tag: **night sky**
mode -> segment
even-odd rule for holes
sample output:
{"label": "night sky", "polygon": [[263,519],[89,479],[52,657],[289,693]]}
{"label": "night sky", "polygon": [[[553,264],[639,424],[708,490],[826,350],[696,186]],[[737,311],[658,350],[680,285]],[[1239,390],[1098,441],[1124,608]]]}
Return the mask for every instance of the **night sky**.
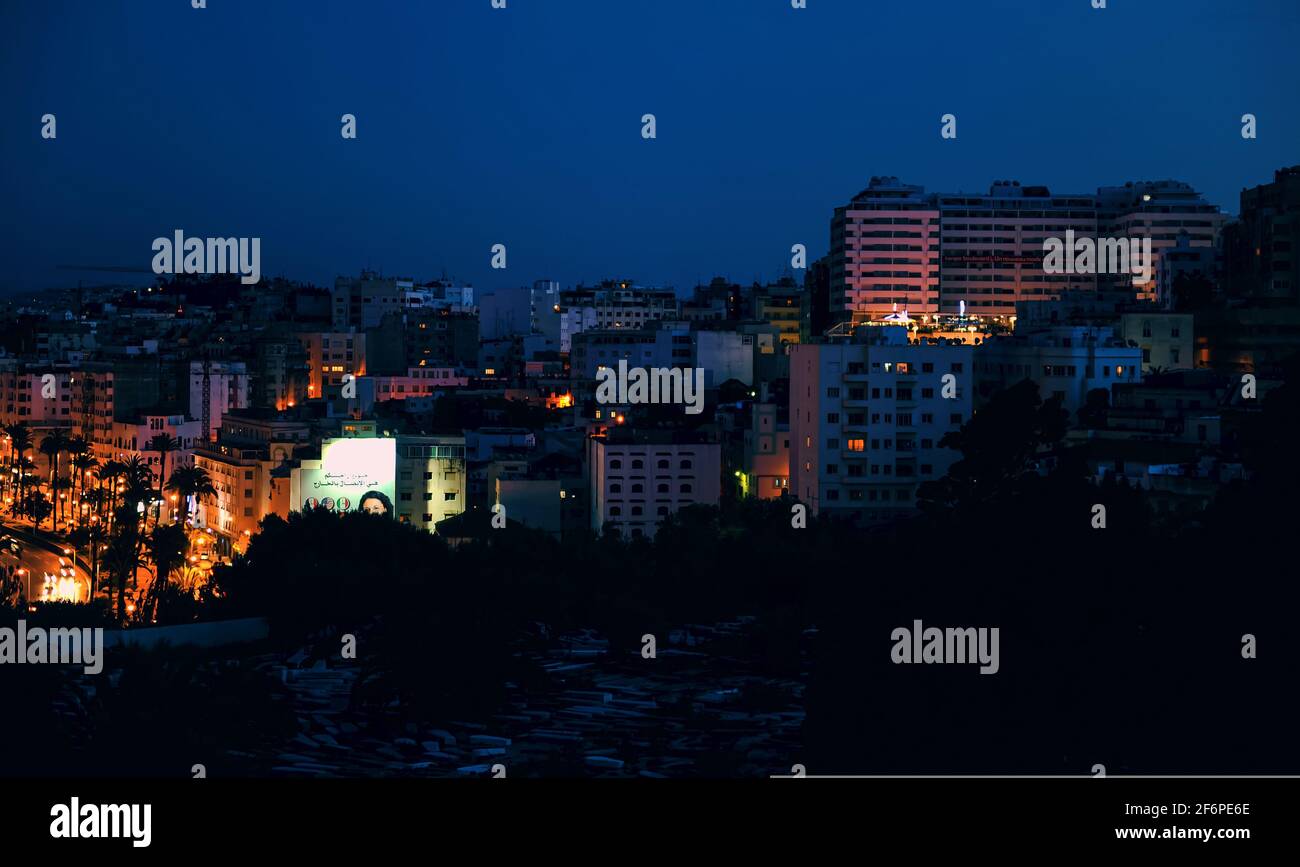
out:
{"label": "night sky", "polygon": [[[180,0],[0,0],[0,164],[6,230],[0,234],[0,292],[148,277],[57,271],[57,264],[150,265],[152,238],[173,233],[262,238],[262,272],[331,285],[335,275],[370,267],[422,280],[446,273],[485,290],[549,277],[567,285],[618,276],[685,289],[718,273],[743,282],[781,274],[797,241],[815,258],[826,251],[830,213],[878,174],[891,174],[931,190],[980,192],[1003,177],[1074,193],[1139,179],[1183,179],[1234,214],[1240,188],[1271,180],[1275,168],[1300,162],[1300,122],[1293,105],[1300,74],[1300,3],[1290,0],[1112,0],[1099,12],[1086,0],[968,0],[958,3],[815,0],[795,11],[787,0],[510,0],[505,11],[478,0],[209,0],[205,11]],[[1242,140],[1239,119],[1247,111],[1259,116],[1259,139]],[[509,270],[492,271],[490,247],[508,245]],[[940,139],[940,115],[957,114],[958,139]],[[641,115],[657,115],[658,140],[641,139]],[[339,136],[342,114],[358,116],[358,139]],[[58,139],[41,139],[40,117],[57,115]]]}

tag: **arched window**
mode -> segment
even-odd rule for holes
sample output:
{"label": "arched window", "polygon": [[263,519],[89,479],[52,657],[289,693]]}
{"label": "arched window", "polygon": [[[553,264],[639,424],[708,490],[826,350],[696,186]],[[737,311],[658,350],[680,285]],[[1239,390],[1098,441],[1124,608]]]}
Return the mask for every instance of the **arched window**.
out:
{"label": "arched window", "polygon": [[631,493],[637,494],[638,493],[643,493],[643,485],[639,483],[634,483],[631,487]]}
{"label": "arched window", "polygon": [[642,507],[638,505],[634,505],[631,510],[632,516],[641,516],[643,512]]}
{"label": "arched window", "polygon": [[689,459],[683,459],[680,463],[680,469],[692,469],[693,465],[692,461]]}
{"label": "arched window", "polygon": [[617,483],[612,483],[610,486],[610,493],[621,493],[621,484]]}
{"label": "arched window", "polygon": [[643,469],[644,465],[643,461],[639,459],[634,459],[632,462],[632,469]]}
{"label": "arched window", "polygon": [[621,506],[611,506],[609,510],[610,517],[617,517],[621,515]]}
{"label": "arched window", "polygon": [[658,493],[669,493],[669,485],[665,483],[658,484]]}
{"label": "arched window", "polygon": [[609,467],[611,470],[616,469],[621,469],[622,465],[621,460],[617,459],[612,459],[609,464]]}
{"label": "arched window", "polygon": [[657,469],[669,469],[669,461],[666,459],[660,459],[657,463]]}
{"label": "arched window", "polygon": [[682,483],[680,487],[680,493],[685,494],[692,493],[692,485],[689,483]]}

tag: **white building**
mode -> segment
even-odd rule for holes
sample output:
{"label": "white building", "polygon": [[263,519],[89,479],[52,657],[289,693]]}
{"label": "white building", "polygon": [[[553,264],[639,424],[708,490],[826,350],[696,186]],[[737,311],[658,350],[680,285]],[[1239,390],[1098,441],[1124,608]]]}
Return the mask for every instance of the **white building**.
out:
{"label": "white building", "polygon": [[959,453],[938,444],[945,434],[958,428],[971,417],[973,346],[945,341],[910,344],[904,327],[857,327],[851,340],[793,346],[791,355],[789,468],[791,493],[815,514],[829,512],[875,523],[914,513],[918,484],[943,477]]}
{"label": "white building", "polygon": [[1103,389],[1109,392],[1114,384],[1140,382],[1142,366],[1142,349],[1117,336],[1113,328],[1093,326],[1051,326],[1027,333],[990,338],[976,348],[975,367],[978,397],[982,401],[996,391],[1028,379],[1036,383],[1043,399],[1057,397],[1074,421],[1090,390]]}

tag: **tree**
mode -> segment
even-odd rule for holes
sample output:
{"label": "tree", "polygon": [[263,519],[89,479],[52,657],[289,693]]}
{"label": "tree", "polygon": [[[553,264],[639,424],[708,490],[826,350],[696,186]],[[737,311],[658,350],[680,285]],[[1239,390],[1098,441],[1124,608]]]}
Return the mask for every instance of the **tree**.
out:
{"label": "tree", "polygon": [[61,454],[68,449],[69,439],[62,430],[56,429],[43,439],[39,447],[40,452],[46,455],[49,462],[50,471],[51,499],[54,506],[52,528],[58,523],[60,516],[58,492],[59,486],[58,474]]}
{"label": "tree", "polygon": [[931,513],[981,509],[1012,494],[1024,477],[1035,472],[1031,464],[1041,449],[1058,444],[1066,432],[1068,415],[1056,398],[1041,401],[1036,384],[1027,379],[998,392],[958,430],[944,435],[939,445],[957,449],[962,454],[944,478],[921,485],[918,491],[918,504],[922,510]]}
{"label": "tree", "polygon": [[9,439],[10,447],[9,465],[10,471],[7,480],[11,484],[16,512],[21,515],[23,510],[22,489],[23,485],[22,464],[27,451],[31,448],[31,431],[25,423],[19,423],[5,427],[5,432]]}
{"label": "tree", "polygon": [[147,623],[153,620],[159,600],[168,585],[171,573],[183,565],[185,561],[188,544],[183,526],[175,524],[155,526],[147,541],[149,558],[153,566],[153,577],[146,598],[137,612],[137,617],[143,622]]}
{"label": "tree", "polygon": [[88,475],[92,474],[98,467],[100,462],[90,453],[84,439],[74,438],[69,449],[70,453],[73,457],[71,462],[76,471],[74,478],[76,489],[74,493],[74,500],[75,516],[78,521],[82,519],[81,506],[82,501],[86,499],[86,483]]}
{"label": "tree", "polygon": [[146,447],[147,451],[157,452],[160,457],[160,463],[158,481],[158,492],[159,504],[155,524],[160,523],[163,506],[162,502],[166,479],[166,463],[168,454],[181,448],[181,444],[179,440],[165,433],[154,435]]}
{"label": "tree", "polygon": [[1079,423],[1081,427],[1091,429],[1105,428],[1107,423],[1109,407],[1109,389],[1092,389],[1087,393],[1084,406],[1080,407],[1077,413]]}
{"label": "tree", "polygon": [[119,621],[124,621],[126,616],[126,607],[125,598],[128,582],[133,582],[135,574],[141,565],[141,558],[137,543],[138,533],[136,528],[134,509],[129,517],[125,516],[119,519],[119,532],[112,537],[105,555],[105,563],[109,570],[110,579],[116,588],[116,614]]}
{"label": "tree", "polygon": [[182,466],[175,469],[166,487],[177,494],[183,503],[187,502],[192,496],[197,504],[208,498],[216,496],[217,491],[207,471],[201,468],[189,466]]}
{"label": "tree", "polygon": [[54,511],[54,507],[46,496],[39,491],[32,491],[28,493],[24,506],[26,514],[32,518],[37,530],[44,519],[51,516]]}

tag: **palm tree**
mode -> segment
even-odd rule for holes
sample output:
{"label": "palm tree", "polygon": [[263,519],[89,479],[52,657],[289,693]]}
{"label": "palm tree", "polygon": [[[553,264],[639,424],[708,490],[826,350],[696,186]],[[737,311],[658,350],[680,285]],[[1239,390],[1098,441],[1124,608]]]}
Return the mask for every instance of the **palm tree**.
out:
{"label": "palm tree", "polygon": [[141,564],[141,559],[137,544],[138,533],[133,522],[126,520],[120,523],[125,528],[112,538],[105,556],[105,563],[109,570],[110,578],[116,586],[117,594],[116,608],[118,621],[123,621],[126,615],[125,604],[125,594],[128,581],[132,580]]}
{"label": "palm tree", "polygon": [[76,470],[73,479],[75,488],[73,494],[72,501],[74,505],[74,517],[77,521],[81,521],[81,512],[80,505],[85,496],[86,480],[86,474],[97,466],[98,462],[90,452],[89,443],[83,438],[79,436],[71,439],[68,444],[67,449],[70,456],[70,465]]}
{"label": "palm tree", "polygon": [[42,440],[39,450],[48,457],[51,475],[51,500],[54,506],[52,527],[58,524],[59,516],[59,502],[58,495],[59,481],[58,477],[59,459],[63,452],[67,450],[69,439],[61,429],[56,429]]}
{"label": "palm tree", "polygon": [[28,509],[29,498],[27,488],[27,481],[36,467],[35,461],[25,455],[20,454],[18,461],[18,499],[15,501],[21,504],[20,514],[25,517],[29,514]]}
{"label": "palm tree", "polygon": [[157,452],[160,457],[158,496],[160,501],[155,522],[155,527],[161,520],[163,493],[166,480],[166,463],[168,453],[181,449],[181,442],[165,433],[156,434],[150,441],[144,450]]}
{"label": "palm tree", "polygon": [[106,499],[101,496],[100,506],[107,506],[107,512],[100,515],[101,519],[111,527],[113,517],[117,503],[117,493],[118,481],[121,477],[124,470],[124,465],[121,461],[110,459],[101,464],[95,473],[98,480],[101,494],[106,481],[108,485],[108,495]]}
{"label": "palm tree", "polygon": [[9,439],[10,444],[9,467],[10,471],[8,481],[12,486],[16,514],[22,514],[23,500],[21,493],[22,479],[21,474],[12,471],[18,469],[20,460],[31,447],[31,431],[25,423],[20,422],[5,427],[5,432]]}
{"label": "palm tree", "polygon": [[182,466],[176,468],[166,486],[168,490],[173,491],[184,501],[188,501],[189,497],[194,497],[196,503],[202,503],[206,498],[216,496],[217,491],[208,472],[200,467]]}
{"label": "palm tree", "polygon": [[158,602],[169,582],[171,573],[185,564],[185,557],[188,544],[183,528],[175,524],[156,526],[147,541],[149,558],[153,565],[153,577],[145,600],[137,614],[145,623],[151,622],[155,614]]}

